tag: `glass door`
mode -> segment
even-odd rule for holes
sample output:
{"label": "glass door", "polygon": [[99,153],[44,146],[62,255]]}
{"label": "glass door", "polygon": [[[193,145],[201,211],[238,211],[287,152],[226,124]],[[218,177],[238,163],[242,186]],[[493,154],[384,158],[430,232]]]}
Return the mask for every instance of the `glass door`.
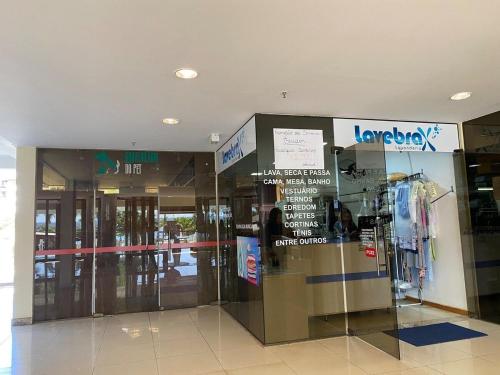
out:
{"label": "glass door", "polygon": [[392,218],[389,210],[386,189],[387,178],[384,147],[382,143],[363,143],[336,151],[336,158],[338,185],[338,201],[335,206],[338,219],[335,225],[335,231],[341,242],[346,308],[346,322],[348,334],[357,336],[398,359],[400,357],[395,293],[391,280],[391,224]]}
{"label": "glass door", "polygon": [[158,234],[159,242],[158,247],[160,291],[159,299],[160,309],[169,309],[198,306],[198,285],[199,271],[198,267],[199,253],[199,246],[197,226],[197,213],[195,207],[194,190],[184,187],[161,187],[159,195],[159,210],[158,217],[159,229]]}
{"label": "glass door", "polygon": [[143,189],[135,189],[129,188],[125,191],[96,191],[96,225],[97,229],[96,254],[96,313],[109,314],[125,313],[157,310],[157,272],[155,239],[157,206],[157,200],[155,194],[145,194]]}
{"label": "glass door", "polygon": [[157,247],[155,241],[157,236],[158,194],[157,184],[159,177],[159,168],[157,158],[147,152],[98,151],[95,157],[95,189],[94,216],[95,238],[95,314],[114,314],[158,310],[157,261]]}
{"label": "glass door", "polygon": [[216,221],[216,215],[213,195],[204,195],[204,190],[208,184],[205,175],[191,177],[183,186],[165,186],[159,187],[158,205],[158,233],[157,238],[158,260],[159,300],[160,309],[169,309],[191,307],[202,305],[207,305],[217,300],[216,257],[217,242]]}

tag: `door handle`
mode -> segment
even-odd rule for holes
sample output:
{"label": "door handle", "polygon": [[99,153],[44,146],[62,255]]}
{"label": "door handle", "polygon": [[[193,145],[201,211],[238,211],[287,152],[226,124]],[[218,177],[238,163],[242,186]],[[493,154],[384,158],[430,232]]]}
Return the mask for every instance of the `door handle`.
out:
{"label": "door handle", "polygon": [[375,255],[377,270],[377,275],[380,276],[380,270],[379,255],[378,236],[378,230],[376,226],[374,228],[374,237],[375,251]]}

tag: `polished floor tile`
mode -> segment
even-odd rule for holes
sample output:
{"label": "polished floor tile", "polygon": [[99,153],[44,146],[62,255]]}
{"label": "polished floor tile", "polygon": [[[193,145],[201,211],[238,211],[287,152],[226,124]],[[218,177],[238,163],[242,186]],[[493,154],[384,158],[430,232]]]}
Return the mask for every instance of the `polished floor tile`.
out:
{"label": "polished floor tile", "polygon": [[455,361],[472,357],[472,354],[456,349],[448,345],[431,345],[418,347],[402,342],[400,346],[400,352],[401,358],[408,361],[412,361],[424,366],[445,362]]}
{"label": "polished floor tile", "polygon": [[356,337],[340,337],[265,347],[253,336],[220,307],[208,306],[199,308],[122,315],[92,319],[78,319],[50,322],[21,327],[11,327],[0,322],[0,374],[31,375],[111,375],[118,374],[173,375],[226,374],[239,375],[340,374],[355,375],[378,374],[432,375],[441,374],[497,374],[500,366],[500,326],[422,306],[404,308],[397,312],[402,326],[411,326],[448,320],[465,327],[485,332],[489,336],[468,340],[464,340],[420,347],[416,347],[404,342],[400,343],[401,360],[396,359]]}
{"label": "polished floor tile", "polygon": [[251,346],[240,349],[223,351],[215,353],[223,368],[227,370],[247,367],[259,365],[264,365],[276,363],[280,363],[281,359],[273,353],[272,348],[255,346]]}
{"label": "polished floor tile", "polygon": [[489,336],[485,337],[476,338],[468,340],[463,340],[447,343],[446,347],[447,346],[470,354],[474,356],[478,356],[490,354],[495,353],[500,353],[500,340],[496,338]]}
{"label": "polished floor tile", "polygon": [[215,352],[219,352],[231,350],[236,349],[241,349],[247,347],[260,346],[260,343],[252,335],[247,332],[244,332],[238,329],[239,330],[226,330],[208,333],[202,333],[207,342],[211,348]]}
{"label": "polished floor tile", "polygon": [[96,366],[116,365],[151,360],[155,360],[155,353],[153,347],[136,347],[132,348],[128,346],[123,346],[118,344],[115,346],[107,346],[102,348],[98,354],[96,360]]}
{"label": "polished floor tile", "polygon": [[442,375],[442,373],[436,370],[429,367],[420,367],[418,368],[414,368],[406,370],[402,370],[398,371],[385,373],[385,375]]}
{"label": "polished floor tile", "polygon": [[100,366],[96,366],[94,370],[93,375],[158,375],[158,371],[157,364],[155,360],[150,360],[148,361],[142,361],[130,363],[125,363],[116,365]]}
{"label": "polished floor tile", "polygon": [[200,337],[190,338],[185,338],[170,340],[163,340],[155,342],[155,350],[157,358],[168,357],[179,355],[190,354],[195,354],[207,352],[211,352],[211,349],[205,340],[200,334]]}
{"label": "polished floor tile", "polygon": [[181,355],[164,358],[159,358],[157,361],[159,373],[161,375],[169,375],[173,374],[186,375],[193,375],[208,374],[212,372],[224,370],[223,369],[220,363],[212,352],[205,352],[207,353],[189,354]]}
{"label": "polished floor tile", "polygon": [[498,367],[494,364],[484,359],[480,358],[471,358],[458,361],[449,362],[432,365],[430,367],[444,374],[457,375],[468,375],[472,374],[491,375],[497,375],[500,371]]}
{"label": "polished floor tile", "polygon": [[292,369],[285,364],[281,363],[272,364],[255,366],[248,367],[240,369],[232,370],[228,370],[227,373],[231,375],[292,375],[296,374]]}
{"label": "polished floor tile", "polygon": [[460,321],[456,321],[453,323],[470,329],[471,329],[480,331],[490,335],[492,334],[499,333],[500,331],[500,325],[488,322],[475,319],[463,319]]}

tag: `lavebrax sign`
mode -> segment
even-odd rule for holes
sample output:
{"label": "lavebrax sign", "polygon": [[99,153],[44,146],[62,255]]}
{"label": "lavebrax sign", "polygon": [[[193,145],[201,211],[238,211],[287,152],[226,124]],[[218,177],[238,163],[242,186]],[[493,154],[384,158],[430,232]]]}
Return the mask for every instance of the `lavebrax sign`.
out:
{"label": "lavebrax sign", "polygon": [[226,169],[252,152],[256,149],[255,117],[253,117],[217,151],[217,172],[219,173]]}
{"label": "lavebrax sign", "polygon": [[385,151],[439,152],[452,152],[459,147],[457,125],[453,124],[405,122],[343,119],[334,119],[334,138],[336,146],[347,147],[358,144],[369,143],[383,143]]}

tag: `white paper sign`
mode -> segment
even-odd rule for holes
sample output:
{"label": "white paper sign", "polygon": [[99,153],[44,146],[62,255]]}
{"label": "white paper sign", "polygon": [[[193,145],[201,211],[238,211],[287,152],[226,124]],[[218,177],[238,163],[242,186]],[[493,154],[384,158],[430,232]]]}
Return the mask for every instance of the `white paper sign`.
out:
{"label": "white paper sign", "polygon": [[457,124],[451,124],[386,121],[346,119],[334,119],[333,122],[335,146],[348,147],[359,144],[378,143],[386,151],[434,152],[452,152],[459,148]]}
{"label": "white paper sign", "polygon": [[324,158],[323,131],[314,129],[293,129],[273,128],[274,138],[275,169],[324,169]]}

